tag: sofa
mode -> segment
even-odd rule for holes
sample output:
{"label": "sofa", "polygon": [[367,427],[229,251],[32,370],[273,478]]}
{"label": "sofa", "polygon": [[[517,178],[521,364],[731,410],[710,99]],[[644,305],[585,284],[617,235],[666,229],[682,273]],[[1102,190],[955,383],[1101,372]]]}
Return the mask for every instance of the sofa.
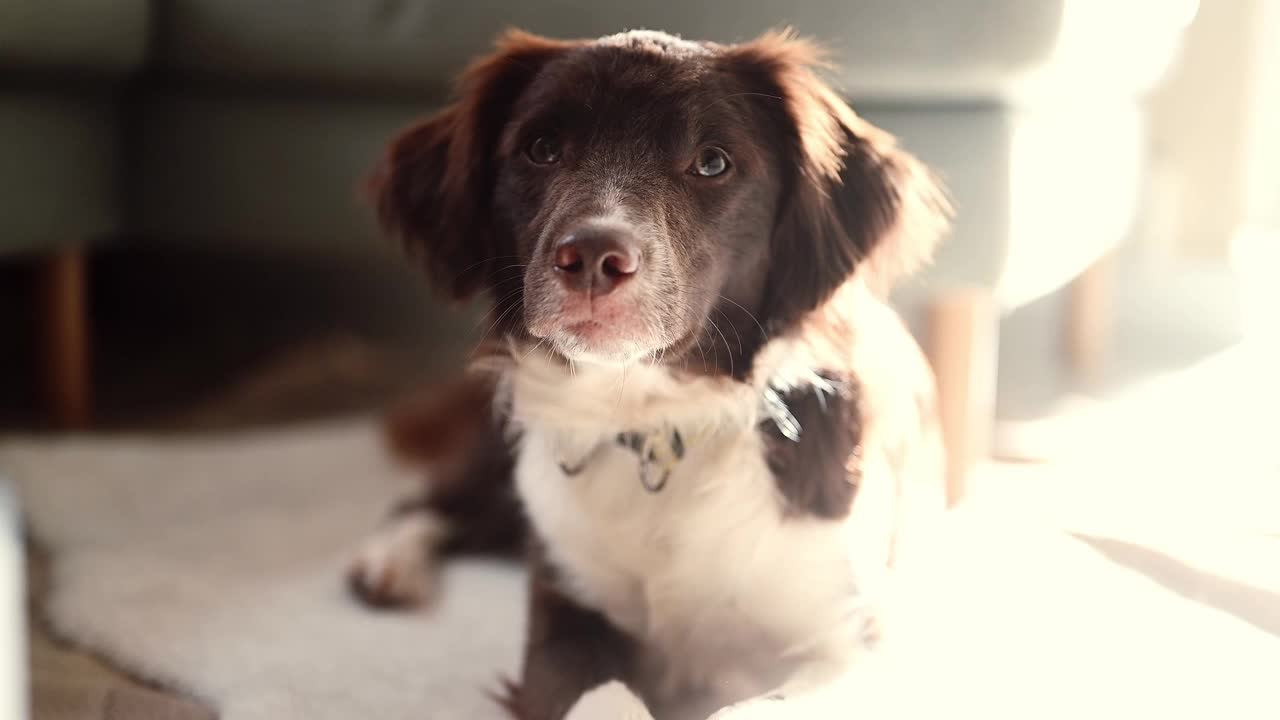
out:
{"label": "sofa", "polygon": [[944,422],[959,474],[978,447],[991,415],[997,316],[1073,281],[1122,240],[1136,212],[1143,169],[1141,95],[1161,74],[1195,8],[1195,0],[1137,4],[1084,0],[814,0],[796,2],[668,0],[640,3],[564,0],[444,2],[440,0],[112,0],[0,0],[0,222],[0,253],[37,252],[44,267],[38,301],[44,314],[46,386],[52,407],[68,424],[87,423],[90,367],[85,340],[84,247],[124,242],[346,254],[387,253],[354,189],[394,129],[445,101],[453,74],[506,26],[558,36],[593,36],[628,28],[655,28],[727,42],[785,24],[827,42],[840,69],[833,76],[863,114],[888,129],[941,173],[957,208],[954,233],[929,270],[898,294],[897,300],[920,324],[940,376]]}

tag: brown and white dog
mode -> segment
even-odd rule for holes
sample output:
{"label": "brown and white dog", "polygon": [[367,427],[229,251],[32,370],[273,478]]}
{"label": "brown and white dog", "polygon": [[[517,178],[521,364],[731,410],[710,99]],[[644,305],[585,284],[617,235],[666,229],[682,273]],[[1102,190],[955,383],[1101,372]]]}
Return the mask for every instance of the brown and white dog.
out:
{"label": "brown and white dog", "polygon": [[372,185],[381,219],[423,263],[436,283],[458,299],[486,292],[493,302],[489,337],[502,338],[475,375],[407,406],[391,423],[395,445],[433,465],[431,488],[360,551],[352,571],[353,586],[372,603],[393,604],[421,598],[429,586],[431,560],[442,551],[531,549],[530,627],[522,678],[512,688],[508,707],[525,720],[649,718],[844,718],[858,705],[858,668],[878,637],[877,594],[910,514],[941,502],[941,463],[933,412],[933,380],[917,347],[882,298],[891,281],[927,258],[946,224],[946,204],[929,173],[886,134],[861,119],[815,73],[821,53],[785,32],[734,45],[686,41],[659,32],[635,31],[591,41],[560,41],[514,32],[464,74],[456,102],[395,138]]}

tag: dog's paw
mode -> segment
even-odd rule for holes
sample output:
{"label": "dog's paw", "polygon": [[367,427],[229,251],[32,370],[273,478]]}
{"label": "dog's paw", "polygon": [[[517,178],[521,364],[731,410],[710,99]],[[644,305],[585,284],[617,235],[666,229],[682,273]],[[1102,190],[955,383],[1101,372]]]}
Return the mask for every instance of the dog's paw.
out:
{"label": "dog's paw", "polygon": [[444,523],[435,515],[421,512],[395,518],[364,542],[354,555],[348,570],[348,584],[355,595],[371,606],[383,608],[406,607],[424,604],[431,599],[435,586],[435,570],[433,566],[437,548],[445,535]]}
{"label": "dog's paw", "polygon": [[574,704],[566,715],[564,720],[654,720],[643,701],[633,693],[620,681],[610,681],[584,693]]}

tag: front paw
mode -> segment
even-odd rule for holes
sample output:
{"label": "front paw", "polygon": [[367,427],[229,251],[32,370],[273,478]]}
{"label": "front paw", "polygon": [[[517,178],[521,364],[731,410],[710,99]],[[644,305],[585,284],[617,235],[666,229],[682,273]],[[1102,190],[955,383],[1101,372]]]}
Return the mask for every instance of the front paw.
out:
{"label": "front paw", "polygon": [[373,607],[403,607],[425,604],[433,596],[435,576],[433,564],[437,546],[443,536],[443,525],[434,515],[420,513],[397,518],[364,542],[352,558],[347,574],[349,586],[357,597]]}
{"label": "front paw", "polygon": [[571,708],[565,716],[565,720],[654,720],[644,702],[619,681],[610,681],[584,693]]}

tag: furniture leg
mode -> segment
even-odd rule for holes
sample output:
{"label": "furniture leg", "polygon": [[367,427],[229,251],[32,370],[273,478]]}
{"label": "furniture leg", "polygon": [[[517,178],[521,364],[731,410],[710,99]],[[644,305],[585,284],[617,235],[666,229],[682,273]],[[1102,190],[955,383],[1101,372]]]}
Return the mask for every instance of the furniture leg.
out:
{"label": "furniture leg", "polygon": [[41,261],[36,284],[39,329],[42,335],[39,347],[39,371],[42,376],[44,404],[53,422],[63,429],[83,428],[89,424],[91,412],[91,379],[86,257],[82,249],[70,248],[57,251]]}
{"label": "furniture leg", "polygon": [[944,291],[929,303],[929,340],[927,352],[937,378],[939,415],[947,457],[946,468],[947,503],[951,507],[971,495],[971,473],[975,464],[989,455],[994,419],[998,329],[998,318],[990,292],[979,289]]}
{"label": "furniture leg", "polygon": [[1111,329],[1112,295],[1112,255],[1107,253],[1071,282],[1068,288],[1063,341],[1069,367],[1078,379],[1088,381],[1096,379],[1104,362]]}

